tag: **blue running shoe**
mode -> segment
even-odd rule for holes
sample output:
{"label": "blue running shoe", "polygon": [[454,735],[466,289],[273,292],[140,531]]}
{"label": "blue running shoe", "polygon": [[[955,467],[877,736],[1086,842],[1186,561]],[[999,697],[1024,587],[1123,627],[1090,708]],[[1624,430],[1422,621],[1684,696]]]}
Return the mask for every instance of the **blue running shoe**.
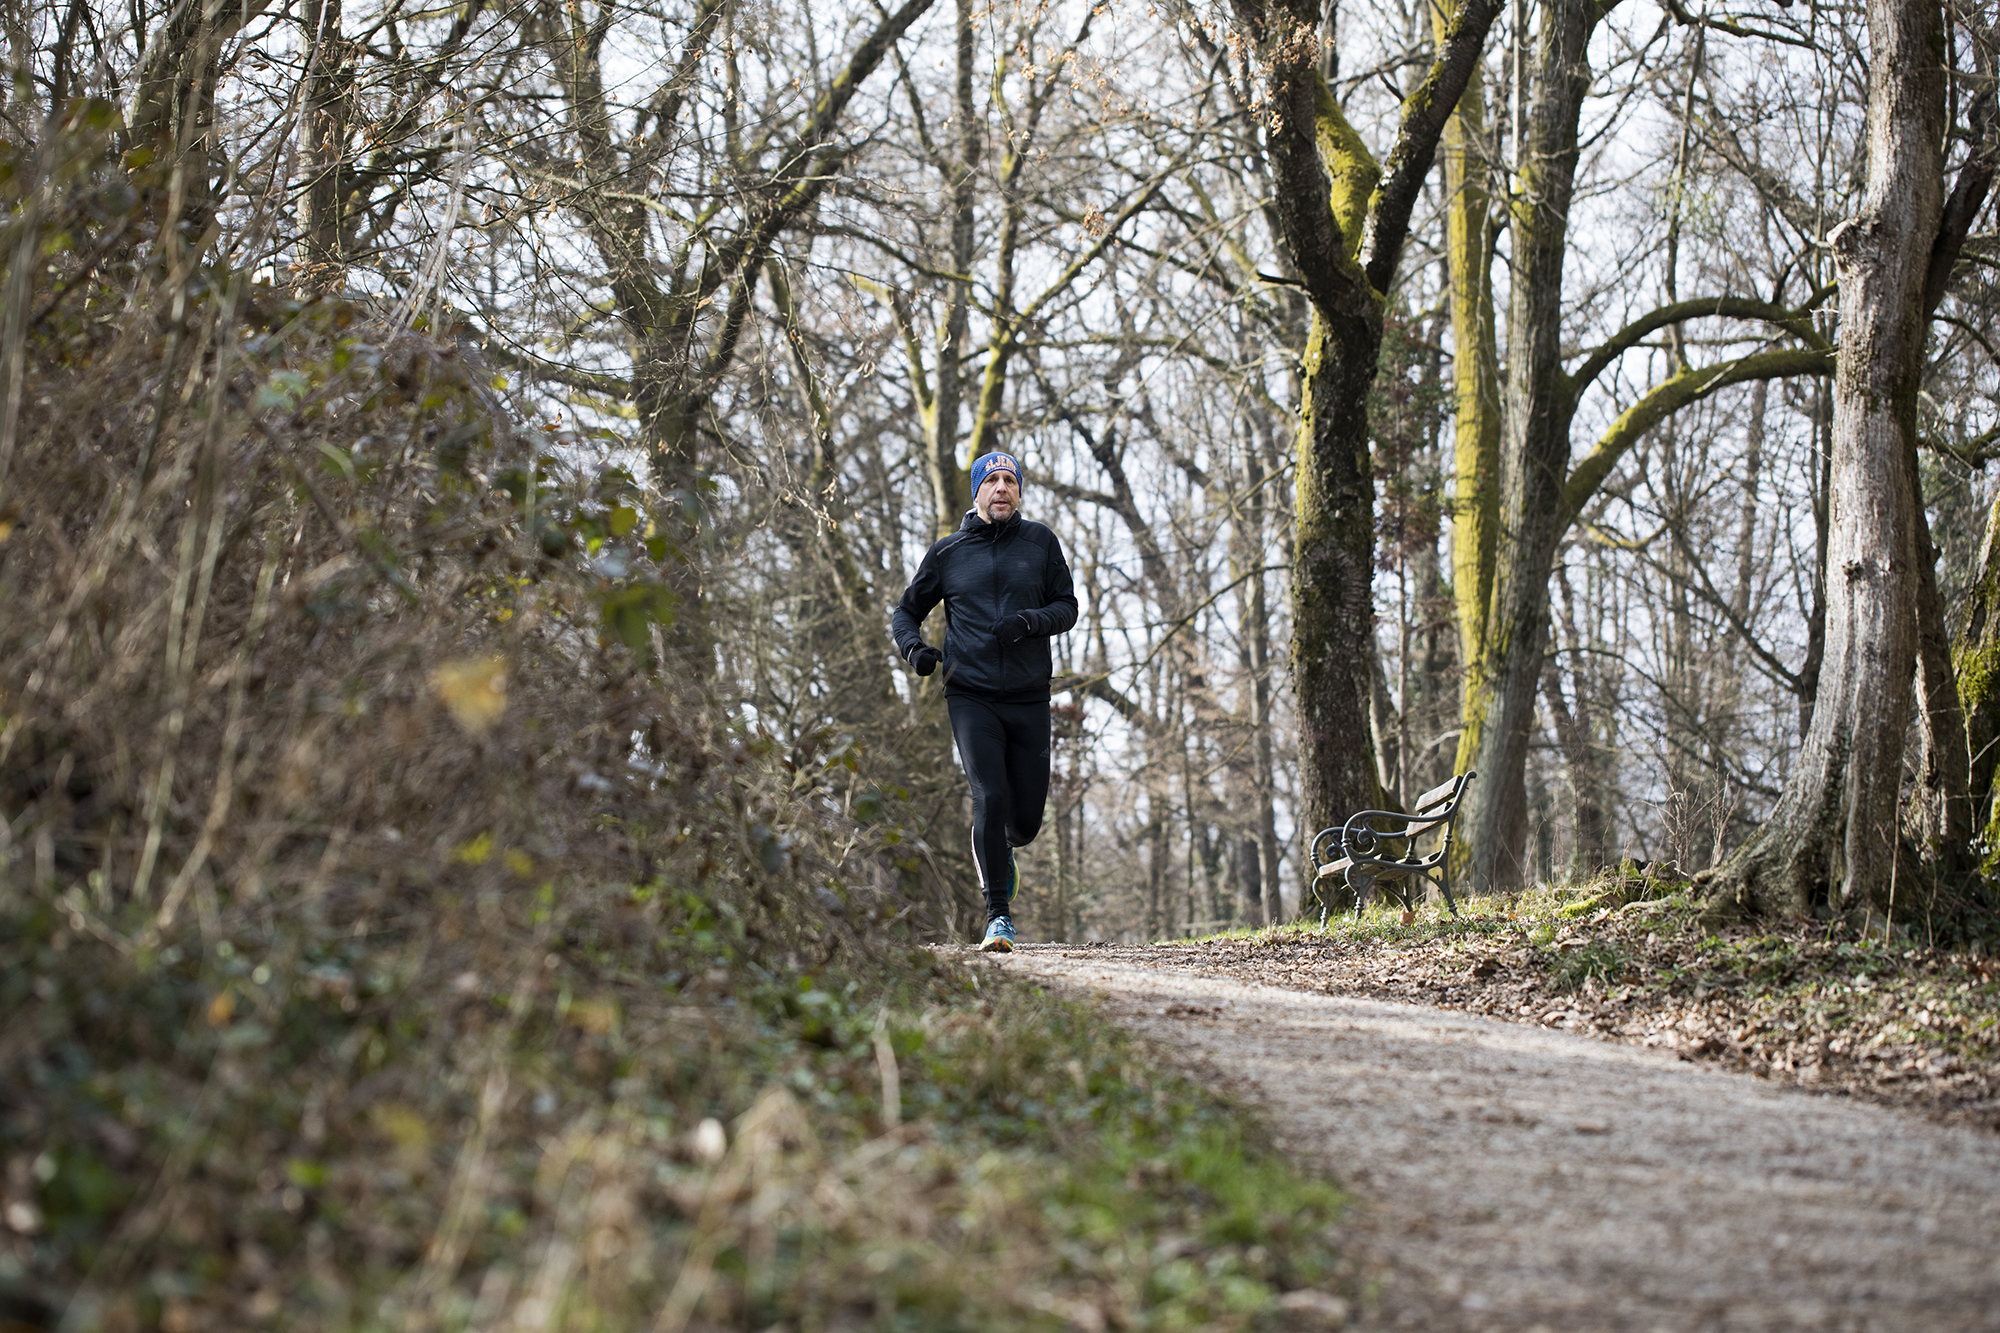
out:
{"label": "blue running shoe", "polygon": [[985,937],[979,947],[979,951],[1001,953],[1014,951],[1015,929],[1010,917],[1003,915],[992,920],[988,925]]}

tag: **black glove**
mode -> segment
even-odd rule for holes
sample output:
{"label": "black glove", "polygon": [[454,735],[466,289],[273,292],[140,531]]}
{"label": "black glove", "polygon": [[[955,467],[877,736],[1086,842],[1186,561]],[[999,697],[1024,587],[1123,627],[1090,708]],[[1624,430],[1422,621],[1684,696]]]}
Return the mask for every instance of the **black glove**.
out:
{"label": "black glove", "polygon": [[1011,645],[1021,641],[1035,632],[1034,624],[1028,613],[1018,613],[1003,620],[999,627],[999,636],[1004,644]]}
{"label": "black glove", "polygon": [[919,643],[910,652],[907,659],[919,676],[928,677],[934,672],[943,660],[943,655],[939,650],[926,644]]}

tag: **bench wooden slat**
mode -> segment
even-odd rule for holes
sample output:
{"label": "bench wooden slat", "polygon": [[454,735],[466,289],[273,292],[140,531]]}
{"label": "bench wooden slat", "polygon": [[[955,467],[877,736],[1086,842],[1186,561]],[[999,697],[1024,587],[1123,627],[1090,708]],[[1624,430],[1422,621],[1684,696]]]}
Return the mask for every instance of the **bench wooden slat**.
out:
{"label": "bench wooden slat", "polygon": [[1441,804],[1451,796],[1459,784],[1459,777],[1455,776],[1442,784],[1427,791],[1416,798],[1414,808],[1417,813],[1421,813],[1434,806]]}
{"label": "bench wooden slat", "polygon": [[1338,874],[1343,874],[1352,864],[1351,858],[1343,857],[1335,861],[1319,867],[1316,873],[1316,878],[1326,878]]}

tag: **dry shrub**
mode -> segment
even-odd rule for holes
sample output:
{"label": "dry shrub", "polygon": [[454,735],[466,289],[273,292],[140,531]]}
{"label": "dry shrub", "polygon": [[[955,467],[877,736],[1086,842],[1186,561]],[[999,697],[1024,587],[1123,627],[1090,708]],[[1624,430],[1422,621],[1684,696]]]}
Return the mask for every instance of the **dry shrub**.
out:
{"label": "dry shrub", "polygon": [[[838,756],[816,784],[782,768],[672,650],[674,550],[656,535],[638,487],[590,440],[522,424],[462,351],[339,302],[299,303],[181,248],[134,249],[131,211],[158,206],[80,118],[61,180],[43,150],[10,159],[8,255],[45,251],[9,344],[25,390],[7,401],[9,451],[0,519],[0,1139],[7,1170],[0,1285],[23,1311],[69,1309],[87,1327],[344,1326],[392,1310],[410,1327],[462,1321],[467,1275],[486,1271],[481,1320],[555,1327],[578,1289],[605,1311],[675,1289],[676,1247],[707,1224],[673,1211],[607,1296],[596,1285],[620,1216],[619,1144],[682,1138],[704,1112],[746,1105],[776,1071],[739,1056],[759,1016],[735,997],[757,986],[780,1018],[801,993],[792,978],[837,957],[848,976],[906,962],[888,931],[893,883],[862,833],[837,818]],[[516,1282],[494,1264],[541,1233],[547,1259]]]}

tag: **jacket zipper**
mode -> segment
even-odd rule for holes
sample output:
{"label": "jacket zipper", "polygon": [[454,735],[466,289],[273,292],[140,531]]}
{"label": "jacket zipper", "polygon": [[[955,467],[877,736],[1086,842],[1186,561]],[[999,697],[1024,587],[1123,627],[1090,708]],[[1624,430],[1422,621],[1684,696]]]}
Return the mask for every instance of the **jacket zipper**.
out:
{"label": "jacket zipper", "polygon": [[999,655],[996,688],[997,692],[1005,692],[1007,646],[1001,637],[1000,630],[1002,622],[1000,603],[1000,583],[998,575],[998,556],[1002,532],[996,525],[989,547],[991,599],[996,611],[996,617],[992,629]]}

